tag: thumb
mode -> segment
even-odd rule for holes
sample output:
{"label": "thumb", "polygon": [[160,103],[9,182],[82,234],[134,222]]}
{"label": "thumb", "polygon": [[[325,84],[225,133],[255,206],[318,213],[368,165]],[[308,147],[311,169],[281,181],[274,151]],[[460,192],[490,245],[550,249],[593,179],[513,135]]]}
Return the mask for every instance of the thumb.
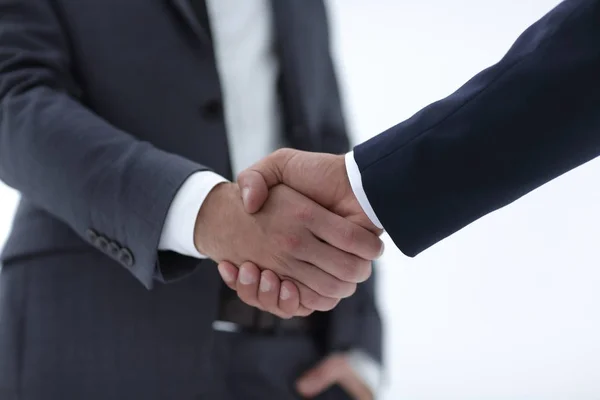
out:
{"label": "thumb", "polygon": [[259,211],[266,201],[268,197],[268,192],[270,188],[282,182],[283,169],[287,162],[292,156],[294,150],[288,149],[281,149],[268,156],[242,172],[238,176],[237,181],[241,191],[243,203],[246,211],[251,214]]}
{"label": "thumb", "polygon": [[236,291],[236,283],[238,276],[239,271],[237,267],[231,263],[227,261],[221,261],[218,265],[218,271],[222,279],[227,286],[232,289]]}
{"label": "thumb", "polygon": [[339,357],[334,355],[327,358],[315,367],[308,371],[297,380],[296,385],[297,389],[302,396],[313,397],[318,395],[323,392],[338,381],[338,371],[340,370],[339,366],[341,361]]}
{"label": "thumb", "polygon": [[260,210],[260,209],[266,201],[268,197],[268,191],[269,189],[263,176],[257,171],[252,169],[248,169],[240,173],[238,177],[238,184],[241,190],[242,198],[246,212],[252,214]]}

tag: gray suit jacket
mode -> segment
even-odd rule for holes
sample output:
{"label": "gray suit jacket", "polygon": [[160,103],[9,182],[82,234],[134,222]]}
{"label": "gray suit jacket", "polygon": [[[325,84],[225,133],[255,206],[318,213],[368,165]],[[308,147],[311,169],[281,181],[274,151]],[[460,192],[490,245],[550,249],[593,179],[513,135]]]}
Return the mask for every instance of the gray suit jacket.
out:
{"label": "gray suit jacket", "polygon": [[[213,263],[157,250],[164,218],[178,188],[192,172],[208,169],[230,175],[219,79],[207,32],[185,0],[0,0],[0,179],[23,194],[13,228],[2,255],[3,270],[0,276],[0,398],[59,398],[66,389],[82,398],[164,398],[187,398],[203,389],[203,371],[208,370],[207,355],[221,284]],[[281,68],[280,93],[285,119],[285,140],[290,146],[308,150],[341,153],[349,148],[331,57],[325,9],[321,0],[273,0],[277,49]],[[374,301],[373,279],[327,316],[326,343],[327,351],[358,348],[381,360],[381,325]]]}

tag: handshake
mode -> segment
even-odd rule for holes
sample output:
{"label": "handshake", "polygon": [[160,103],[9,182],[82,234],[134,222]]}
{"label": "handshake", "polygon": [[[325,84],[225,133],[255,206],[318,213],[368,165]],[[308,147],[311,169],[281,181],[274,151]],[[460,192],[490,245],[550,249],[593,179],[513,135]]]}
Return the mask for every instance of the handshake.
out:
{"label": "handshake", "polygon": [[358,284],[368,279],[372,271],[372,261],[383,254],[384,245],[378,236],[382,233],[364,213],[352,190],[346,171],[344,156],[281,149],[262,160],[239,175],[237,183],[222,183],[211,191],[199,211],[194,230],[194,243],[199,251],[219,263],[219,271],[226,284],[237,292],[243,302],[283,318],[310,315],[314,310],[325,311],[333,309],[341,299],[353,295]]}

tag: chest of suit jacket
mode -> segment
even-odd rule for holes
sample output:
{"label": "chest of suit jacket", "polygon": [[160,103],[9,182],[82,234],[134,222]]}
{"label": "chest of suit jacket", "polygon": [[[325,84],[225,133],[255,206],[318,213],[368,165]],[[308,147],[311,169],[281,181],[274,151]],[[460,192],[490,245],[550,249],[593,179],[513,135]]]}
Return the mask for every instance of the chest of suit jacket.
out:
{"label": "chest of suit jacket", "polygon": [[[223,159],[227,153],[220,81],[211,44],[205,28],[186,0],[103,0],[57,0],[55,9],[64,29],[64,38],[70,51],[70,62],[75,80],[73,93],[95,112],[119,128],[168,151],[180,154],[214,168],[217,172],[226,173]],[[280,64],[280,93],[288,143],[307,149],[320,150],[320,138],[330,120],[323,112],[332,101],[327,90],[331,74],[326,15],[322,2],[313,0],[298,2],[286,0],[273,2],[275,48]]]}

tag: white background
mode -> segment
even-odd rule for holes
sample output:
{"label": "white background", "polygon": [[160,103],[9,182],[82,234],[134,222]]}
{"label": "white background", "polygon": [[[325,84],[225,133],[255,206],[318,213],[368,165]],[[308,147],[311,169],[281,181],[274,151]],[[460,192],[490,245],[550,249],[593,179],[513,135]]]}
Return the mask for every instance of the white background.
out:
{"label": "white background", "polygon": [[[387,251],[380,269],[380,304],[387,318],[386,340],[387,384],[384,399],[487,399],[600,399],[600,254],[600,159],[563,176],[513,204],[477,222],[413,259],[406,258],[387,240]],[[480,70],[498,61],[521,31],[557,4],[557,0],[331,0],[331,8],[340,69],[349,117],[357,140],[363,140],[408,117],[430,102],[446,96]],[[0,244],[6,236],[17,195],[4,187],[0,187]]]}

